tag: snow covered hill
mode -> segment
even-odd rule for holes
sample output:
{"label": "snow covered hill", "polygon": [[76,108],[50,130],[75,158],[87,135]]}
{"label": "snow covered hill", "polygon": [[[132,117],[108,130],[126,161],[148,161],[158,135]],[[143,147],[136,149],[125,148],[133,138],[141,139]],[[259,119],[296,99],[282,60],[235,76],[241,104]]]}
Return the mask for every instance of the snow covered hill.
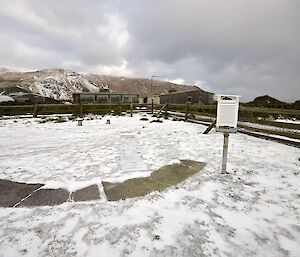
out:
{"label": "snow covered hill", "polygon": [[66,100],[71,99],[73,92],[99,92],[100,88],[93,84],[89,81],[83,76],[77,73],[71,71],[63,70],[44,70],[36,73],[39,74],[34,75],[35,83],[29,87],[30,91],[41,94],[41,95],[58,100]]}
{"label": "snow covered hill", "polygon": [[[61,69],[46,69],[37,71],[23,72],[16,71],[9,69],[0,67],[0,93],[3,92],[7,95],[12,92],[25,92],[36,93],[46,97],[52,98],[56,100],[71,100],[73,92],[97,92],[107,90],[114,92],[139,94],[137,95],[144,96],[150,95],[151,89],[151,83],[150,79],[138,78],[130,78],[100,75],[96,74],[81,74],[72,71]],[[197,87],[189,85],[179,85],[165,81],[153,80],[153,93],[157,94],[180,91],[188,91],[198,89]]]}
{"label": "snow covered hill", "polygon": [[[109,76],[93,74],[87,74],[86,76],[88,80],[98,85],[99,83],[106,86],[113,92],[119,92],[137,94],[141,96],[149,96],[151,93],[151,80],[144,78],[127,78],[123,77]],[[159,94],[172,92],[187,91],[195,90],[199,89],[198,87],[189,85],[181,85],[165,81],[158,80],[154,79],[152,83],[153,89],[153,94]]]}
{"label": "snow covered hill", "polygon": [[8,71],[0,74],[0,90],[9,93],[9,92],[26,91],[39,94],[46,97],[52,98],[56,100],[70,100],[72,97],[72,93],[77,92],[99,92],[104,88],[100,85],[96,85],[88,80],[86,77],[78,73],[72,71],[60,69],[46,69],[42,70],[33,72],[14,72]]}
{"label": "snow covered hill", "polygon": [[0,67],[0,74],[6,73],[9,72],[16,72],[16,70],[10,68],[4,67]]}

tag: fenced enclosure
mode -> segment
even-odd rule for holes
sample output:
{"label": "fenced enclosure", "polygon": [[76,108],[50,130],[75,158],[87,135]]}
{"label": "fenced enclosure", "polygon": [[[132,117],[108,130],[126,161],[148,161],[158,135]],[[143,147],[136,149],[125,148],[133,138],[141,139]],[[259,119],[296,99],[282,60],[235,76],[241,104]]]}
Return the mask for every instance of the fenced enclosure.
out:
{"label": "fenced enclosure", "polygon": [[[247,107],[241,106],[239,112],[238,132],[250,135],[276,141],[290,145],[300,147],[300,124],[286,121],[284,122],[276,121],[276,119],[281,118],[288,119],[292,121],[293,119],[300,120],[300,110],[284,109],[275,109],[265,108]],[[215,121],[216,113],[216,105],[193,105],[187,104],[185,105],[168,105],[167,108],[169,114],[182,120],[208,125]]]}
{"label": "fenced enclosure", "polygon": [[[272,116],[273,120],[281,117],[292,119],[296,119],[300,120],[300,110],[286,109],[261,108],[257,107],[248,107],[240,106],[239,111],[239,121],[252,121],[263,120]],[[173,104],[168,104],[168,110],[173,111],[185,112],[187,107],[189,112],[189,113],[212,117],[216,117],[216,105],[189,104],[185,105]]]}
{"label": "fenced enclosure", "polygon": [[72,114],[75,116],[82,116],[89,113],[103,115],[108,114],[113,112],[116,115],[121,115],[122,112],[129,112],[137,107],[143,107],[139,104],[81,104],[37,104],[33,105],[22,105],[0,106],[0,116],[26,115],[31,115],[36,118],[38,115],[65,114]]}
{"label": "fenced enclosure", "polygon": [[[278,109],[251,107],[241,106],[239,110],[238,127],[239,132],[255,136],[264,137],[266,140],[271,134],[274,138],[270,140],[283,141],[287,144],[300,147],[300,124],[286,121],[280,122],[275,119],[282,118],[291,120],[293,119],[300,120],[300,110],[286,109]],[[76,117],[82,117],[87,114],[94,114],[103,115],[107,114],[118,115],[124,115],[125,112],[132,114],[135,112],[146,111],[151,112],[151,105],[133,103],[103,104],[45,104],[23,105],[0,105],[0,116],[19,116],[28,115],[35,117],[46,115],[57,115],[70,114]],[[186,104],[176,104],[154,105],[154,111],[153,115],[159,115],[165,118],[172,116],[173,118],[198,123],[209,126],[215,120],[217,105],[190,104]],[[287,138],[293,141],[288,141],[279,137]]]}
{"label": "fenced enclosure", "polygon": [[[102,115],[113,112],[118,115],[122,112],[130,111],[132,109],[147,107],[150,111],[151,105],[133,103],[132,105],[129,103],[118,104],[43,104],[21,105],[0,105],[0,116],[25,115],[31,115],[35,116],[37,115],[60,114],[71,114],[81,116],[87,113],[100,114]],[[300,110],[286,109],[273,109],[269,108],[247,107],[241,106],[239,110],[239,121],[255,122],[267,125],[274,125],[275,120],[278,118],[295,119],[300,120]],[[168,104],[164,111],[171,111],[185,113],[189,114],[189,116],[198,115],[210,118],[216,117],[216,105],[190,104]],[[154,105],[154,110],[159,110],[165,105]]]}

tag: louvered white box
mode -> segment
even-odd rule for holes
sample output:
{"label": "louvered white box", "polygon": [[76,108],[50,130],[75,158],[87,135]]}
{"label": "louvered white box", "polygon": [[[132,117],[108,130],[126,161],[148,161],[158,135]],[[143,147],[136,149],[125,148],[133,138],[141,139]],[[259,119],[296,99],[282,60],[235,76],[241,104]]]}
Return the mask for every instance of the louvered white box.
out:
{"label": "louvered white box", "polygon": [[236,132],[237,130],[238,113],[239,107],[239,100],[240,96],[234,95],[217,95],[218,99],[217,110],[216,131],[223,132]]}

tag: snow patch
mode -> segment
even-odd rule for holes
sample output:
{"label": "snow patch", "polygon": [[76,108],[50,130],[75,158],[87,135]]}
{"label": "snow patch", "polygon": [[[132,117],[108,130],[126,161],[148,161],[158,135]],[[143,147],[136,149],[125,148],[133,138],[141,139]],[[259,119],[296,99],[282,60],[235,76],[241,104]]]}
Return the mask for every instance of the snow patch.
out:
{"label": "snow patch", "polygon": [[70,192],[74,192],[80,189],[90,186],[94,184],[99,184],[102,182],[98,179],[93,179],[95,180],[85,181],[47,181],[46,184],[40,189],[65,189],[69,191]]}
{"label": "snow patch", "polygon": [[14,100],[14,99],[8,96],[4,95],[1,95],[0,93],[0,102],[13,102]]}

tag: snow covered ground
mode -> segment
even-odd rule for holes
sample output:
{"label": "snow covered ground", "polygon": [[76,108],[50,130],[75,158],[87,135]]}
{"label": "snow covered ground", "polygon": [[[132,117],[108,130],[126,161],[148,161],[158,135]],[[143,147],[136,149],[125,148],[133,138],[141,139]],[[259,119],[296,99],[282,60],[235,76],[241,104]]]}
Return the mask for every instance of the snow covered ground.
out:
{"label": "snow covered ground", "polygon": [[[23,182],[40,182],[51,188],[63,187],[72,190],[96,183],[100,186],[101,199],[97,201],[78,203],[65,203],[55,207],[0,208],[0,256],[257,256],[300,256],[300,151],[296,148],[239,134],[230,135],[229,142],[228,170],[229,174],[220,176],[223,135],[212,131],[207,135],[202,134],[206,127],[196,124],[165,120],[161,123],[152,123],[140,120],[141,115],[137,114],[133,117],[112,117],[110,126],[106,124],[106,118],[90,120],[85,120],[82,127],[78,126],[76,120],[63,123],[37,123],[38,119],[17,119],[0,120],[0,178]],[[179,185],[162,192],[155,192],[144,197],[109,203],[105,198],[101,184],[102,180],[122,181],[131,177],[146,176],[151,172],[169,163],[176,162],[180,159],[189,159],[208,163],[203,170]]]}

